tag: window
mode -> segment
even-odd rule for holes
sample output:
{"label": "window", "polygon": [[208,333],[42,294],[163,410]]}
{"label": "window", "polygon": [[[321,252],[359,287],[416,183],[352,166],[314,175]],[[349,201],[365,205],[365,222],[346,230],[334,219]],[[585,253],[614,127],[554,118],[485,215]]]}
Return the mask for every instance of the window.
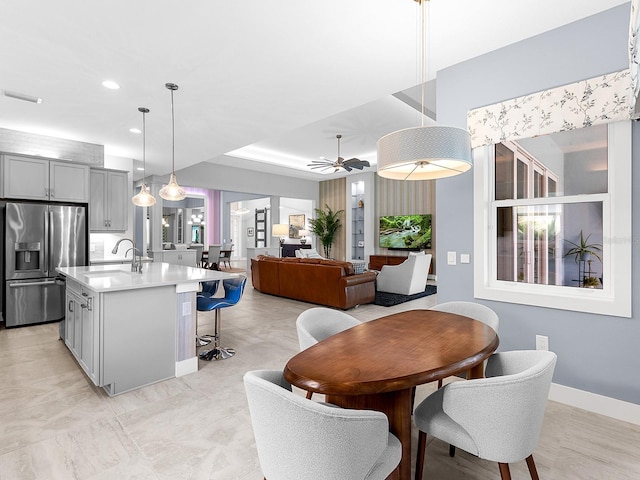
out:
{"label": "window", "polygon": [[[631,213],[631,122],[618,122],[481,147],[474,150],[475,256],[474,288],[476,297],[525,304],[629,317],[631,313]],[[576,247],[586,243],[591,254],[580,255]]]}

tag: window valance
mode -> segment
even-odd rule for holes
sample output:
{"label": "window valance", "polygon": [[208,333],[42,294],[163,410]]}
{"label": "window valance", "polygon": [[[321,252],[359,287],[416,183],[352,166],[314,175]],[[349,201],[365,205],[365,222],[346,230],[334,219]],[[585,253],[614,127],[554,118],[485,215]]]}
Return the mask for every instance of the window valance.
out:
{"label": "window valance", "polygon": [[468,111],[467,125],[473,148],[518,139],[624,120],[632,118],[635,96],[633,90],[631,69],[616,72],[508,100]]}

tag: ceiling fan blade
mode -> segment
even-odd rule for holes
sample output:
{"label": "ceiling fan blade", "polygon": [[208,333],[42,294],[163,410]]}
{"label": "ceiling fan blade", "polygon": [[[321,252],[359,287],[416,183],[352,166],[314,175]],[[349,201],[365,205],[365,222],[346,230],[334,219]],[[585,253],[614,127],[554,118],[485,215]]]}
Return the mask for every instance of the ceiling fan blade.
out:
{"label": "ceiling fan blade", "polygon": [[345,165],[348,165],[355,168],[361,169],[364,167],[368,167],[370,166],[369,162],[365,160],[361,160],[356,158],[352,158],[344,162]]}
{"label": "ceiling fan blade", "polygon": [[352,169],[351,166],[342,164],[341,166],[348,172],[351,172]]}

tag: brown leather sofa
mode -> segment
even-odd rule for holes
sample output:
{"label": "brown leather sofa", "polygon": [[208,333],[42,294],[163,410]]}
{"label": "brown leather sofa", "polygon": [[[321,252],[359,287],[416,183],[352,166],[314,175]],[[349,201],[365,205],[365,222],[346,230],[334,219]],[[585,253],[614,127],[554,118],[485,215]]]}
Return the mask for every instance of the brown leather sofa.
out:
{"label": "brown leather sofa", "polygon": [[375,286],[376,274],[372,272],[366,272],[355,275],[352,263],[324,259],[308,258],[281,258],[262,256],[251,260],[251,270],[253,287],[260,292],[327,306],[348,309],[360,304],[365,304],[373,302],[375,295]]}

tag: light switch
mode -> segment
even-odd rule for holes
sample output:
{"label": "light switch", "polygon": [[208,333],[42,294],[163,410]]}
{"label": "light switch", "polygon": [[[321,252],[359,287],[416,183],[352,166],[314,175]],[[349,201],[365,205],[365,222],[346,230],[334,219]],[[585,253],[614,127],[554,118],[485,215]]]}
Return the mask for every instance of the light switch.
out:
{"label": "light switch", "polygon": [[468,254],[460,254],[460,263],[463,264],[469,264],[470,262],[470,255]]}
{"label": "light switch", "polygon": [[455,251],[448,251],[447,254],[447,264],[450,265],[457,265],[456,256],[457,255]]}

